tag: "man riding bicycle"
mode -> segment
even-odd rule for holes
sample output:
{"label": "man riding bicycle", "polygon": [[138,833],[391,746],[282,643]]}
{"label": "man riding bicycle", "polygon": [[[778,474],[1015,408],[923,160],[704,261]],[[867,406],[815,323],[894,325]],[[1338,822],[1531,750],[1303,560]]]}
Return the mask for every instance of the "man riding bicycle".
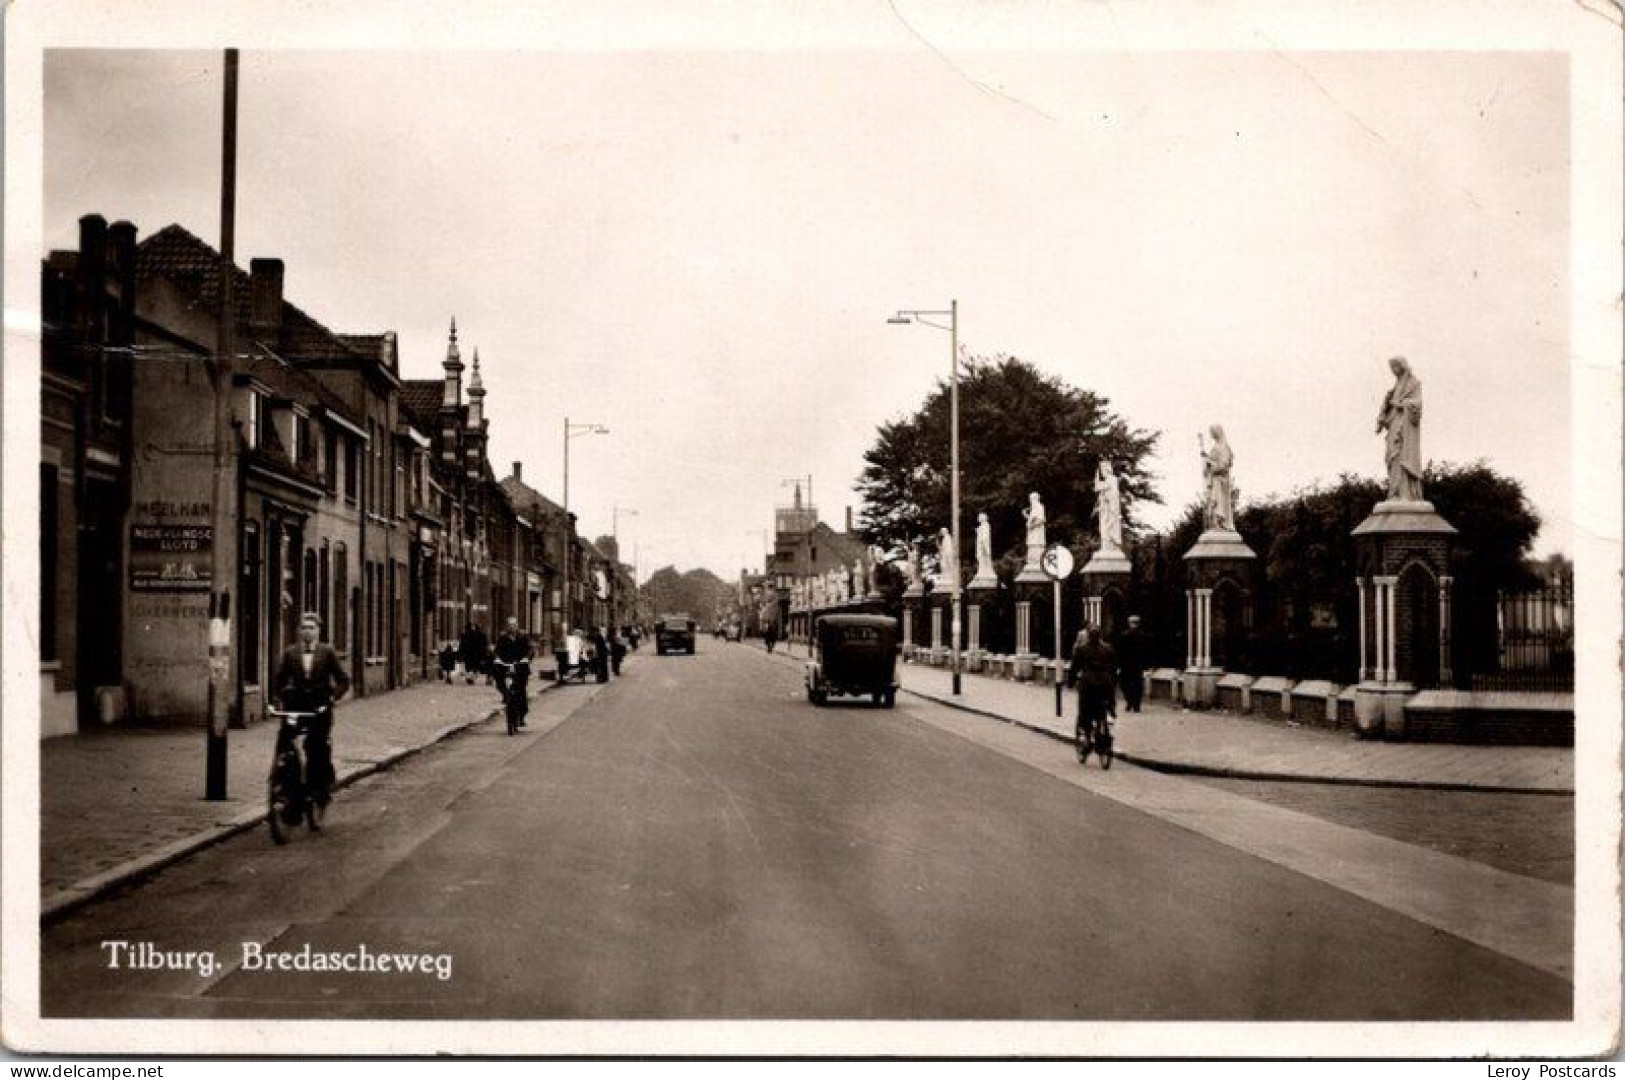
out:
{"label": "man riding bicycle", "polygon": [[1075,645],[1066,678],[1068,687],[1076,684],[1078,688],[1078,716],[1077,735],[1082,749],[1084,738],[1092,740],[1099,725],[1104,723],[1108,713],[1115,714],[1116,657],[1113,648],[1102,639],[1098,627],[1090,625],[1081,632]]}
{"label": "man riding bicycle", "polygon": [[[509,616],[495,646],[495,658],[502,665],[525,665],[513,669],[513,686],[521,701],[525,701],[529,674],[529,662],[532,657],[532,647],[528,638],[519,631],[517,617]],[[497,688],[505,701],[508,695],[507,669],[497,666]],[[517,722],[518,727],[525,726],[524,714],[522,711]]]}
{"label": "man riding bicycle", "polygon": [[320,642],[321,624],[316,613],[308,612],[301,617],[298,643],[284,651],[272,684],[273,702],[285,711],[314,713],[307,730],[305,745],[308,784],[318,805],[326,806],[334,780],[330,739],[333,716],[331,707],[350,690],[351,680],[331,645]]}

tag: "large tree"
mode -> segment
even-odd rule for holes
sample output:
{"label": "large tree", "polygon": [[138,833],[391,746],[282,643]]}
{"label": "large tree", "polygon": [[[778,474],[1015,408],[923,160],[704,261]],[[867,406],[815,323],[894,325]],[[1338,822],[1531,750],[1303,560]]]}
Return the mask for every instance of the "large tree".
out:
{"label": "large tree", "polygon": [[704,624],[709,625],[719,605],[729,603],[736,599],[735,589],[708,570],[702,569],[680,572],[670,565],[654,572],[643,587],[657,615],[684,613]]}
{"label": "large tree", "polygon": [[[1143,463],[1158,435],[1132,427],[1112,411],[1106,398],[1074,387],[1017,358],[969,359],[960,378],[961,522],[962,561],[971,562],[977,513],[986,511],[993,529],[996,555],[1018,553],[1024,541],[1023,511],[1030,492],[1038,492],[1045,503],[1050,540],[1075,545],[1095,536],[1093,479],[1099,460],[1108,458],[1121,480],[1125,529],[1134,529],[1136,503],[1159,500]],[[913,540],[931,537],[950,523],[950,390],[941,379],[916,414],[881,426],[857,486],[865,501],[861,524],[868,539],[894,551]]]}

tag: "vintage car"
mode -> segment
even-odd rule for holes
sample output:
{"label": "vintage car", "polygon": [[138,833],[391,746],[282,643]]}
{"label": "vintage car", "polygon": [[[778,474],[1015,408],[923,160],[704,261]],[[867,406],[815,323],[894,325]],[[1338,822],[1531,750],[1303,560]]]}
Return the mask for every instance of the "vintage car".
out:
{"label": "vintage car", "polygon": [[670,614],[661,616],[658,621],[656,631],[657,655],[664,655],[670,652],[693,654],[695,652],[696,622],[685,614]]}
{"label": "vintage car", "polygon": [[874,703],[890,708],[894,706],[898,684],[896,676],[898,620],[887,616],[852,614],[833,614],[816,619],[812,633],[813,656],[806,664],[805,680],[808,699],[815,705],[825,705],[830,695],[870,696]]}
{"label": "vintage car", "polygon": [[724,639],[729,642],[740,642],[742,639],[742,629],[739,623],[729,623],[724,630]]}

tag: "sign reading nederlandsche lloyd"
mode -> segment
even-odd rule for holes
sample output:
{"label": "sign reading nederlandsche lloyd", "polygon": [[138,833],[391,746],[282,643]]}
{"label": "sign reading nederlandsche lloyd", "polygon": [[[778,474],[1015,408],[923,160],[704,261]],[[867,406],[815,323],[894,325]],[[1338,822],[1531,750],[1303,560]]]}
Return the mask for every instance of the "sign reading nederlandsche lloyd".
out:
{"label": "sign reading nederlandsche lloyd", "polygon": [[129,583],[132,591],[207,591],[211,584],[212,527],[207,525],[158,525],[131,525],[130,530],[129,563]]}

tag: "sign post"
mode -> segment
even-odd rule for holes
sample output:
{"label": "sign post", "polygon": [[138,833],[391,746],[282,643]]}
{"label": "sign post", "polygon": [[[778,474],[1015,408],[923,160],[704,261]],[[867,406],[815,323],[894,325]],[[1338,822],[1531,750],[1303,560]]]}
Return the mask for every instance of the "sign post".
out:
{"label": "sign post", "polygon": [[1062,631],[1062,583],[1074,570],[1073,556],[1067,548],[1059,544],[1051,544],[1041,558],[1041,568],[1053,583],[1053,612],[1055,659],[1054,680],[1056,717],[1064,717],[1064,677]]}

